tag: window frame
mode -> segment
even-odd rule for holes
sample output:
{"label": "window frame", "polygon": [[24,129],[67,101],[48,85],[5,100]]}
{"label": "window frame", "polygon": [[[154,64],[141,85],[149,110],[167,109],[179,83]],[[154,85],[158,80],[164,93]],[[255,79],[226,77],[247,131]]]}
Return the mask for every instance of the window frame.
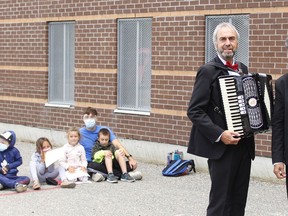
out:
{"label": "window frame", "polygon": [[45,106],[59,107],[66,108],[73,107],[75,104],[75,92],[74,94],[75,82],[75,21],[65,21],[63,22],[49,22],[48,25],[48,101]]}
{"label": "window frame", "polygon": [[[152,46],[152,18],[135,18],[131,19],[117,19],[117,40],[118,44],[117,49],[117,107],[114,111],[116,113],[127,113],[141,115],[150,115],[151,109],[151,91],[152,69],[152,58],[151,54]],[[127,76],[128,72],[125,74],[125,67],[129,61],[134,61],[130,57],[128,61],[126,56],[124,56],[122,48],[125,47],[125,41],[129,41],[129,47],[134,42],[135,42],[135,46],[132,51],[136,53],[135,56],[135,61],[129,64],[135,66],[135,78],[134,83],[135,87],[135,91],[133,96],[135,96],[135,107],[127,107],[132,104],[124,104],[124,98],[125,90],[123,86],[128,83],[127,78],[125,81],[125,75]],[[133,26],[129,26],[129,24],[135,25],[136,29],[135,40],[136,41],[126,39],[130,36],[125,33],[125,25],[128,25],[129,28],[133,28]],[[144,82],[143,86],[140,86],[140,78],[139,78],[141,70],[144,70]],[[143,103],[147,106],[141,107]],[[126,96],[129,100],[132,98]],[[144,31],[145,35],[142,35]],[[146,67],[143,69],[144,65]],[[126,92],[130,90],[126,90]]]}

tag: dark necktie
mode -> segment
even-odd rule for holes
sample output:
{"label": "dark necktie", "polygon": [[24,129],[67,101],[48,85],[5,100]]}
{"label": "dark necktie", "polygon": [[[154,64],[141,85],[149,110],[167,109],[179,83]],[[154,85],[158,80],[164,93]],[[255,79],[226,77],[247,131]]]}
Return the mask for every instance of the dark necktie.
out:
{"label": "dark necktie", "polygon": [[226,64],[226,66],[236,71],[238,71],[238,64],[231,65],[231,63],[227,61]]}

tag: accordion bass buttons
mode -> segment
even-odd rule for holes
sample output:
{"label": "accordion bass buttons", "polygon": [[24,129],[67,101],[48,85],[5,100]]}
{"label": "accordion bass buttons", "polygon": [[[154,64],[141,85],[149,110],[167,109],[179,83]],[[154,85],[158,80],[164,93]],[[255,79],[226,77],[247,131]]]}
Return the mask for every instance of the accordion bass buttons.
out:
{"label": "accordion bass buttons", "polygon": [[243,95],[239,95],[238,97],[238,101],[239,109],[241,115],[244,115],[248,112],[246,110],[244,96]]}

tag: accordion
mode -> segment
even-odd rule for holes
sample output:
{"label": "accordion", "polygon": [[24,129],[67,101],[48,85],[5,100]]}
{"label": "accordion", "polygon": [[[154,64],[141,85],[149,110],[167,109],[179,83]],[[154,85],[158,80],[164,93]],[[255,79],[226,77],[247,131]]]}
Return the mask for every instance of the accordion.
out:
{"label": "accordion", "polygon": [[271,124],[271,116],[273,108],[273,98],[272,79],[271,75],[256,73],[251,75],[235,76],[231,75],[223,76],[218,77],[224,110],[227,126],[228,130],[232,130],[241,134],[241,137],[245,137],[258,133],[264,132],[268,130]]}

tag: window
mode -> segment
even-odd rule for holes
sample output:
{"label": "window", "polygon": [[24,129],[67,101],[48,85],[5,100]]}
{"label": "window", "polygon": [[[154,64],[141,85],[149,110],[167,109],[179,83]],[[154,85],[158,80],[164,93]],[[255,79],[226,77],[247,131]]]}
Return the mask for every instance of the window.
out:
{"label": "window", "polygon": [[48,62],[48,69],[49,73],[48,80],[48,104],[62,105],[66,105],[70,106],[74,105],[74,55],[75,50],[74,46],[75,32],[75,22],[52,22],[48,24],[49,37],[48,40],[49,45]]}
{"label": "window", "polygon": [[249,15],[228,15],[226,16],[207,16],[206,19],[206,43],[205,48],[206,52],[205,57],[206,57],[205,61],[208,62],[212,59],[217,55],[213,42],[213,33],[216,26],[222,22],[228,22],[234,25],[239,33],[240,37],[239,42],[239,46],[235,56],[236,60],[239,61],[243,62],[244,64],[248,66],[249,64],[249,57],[248,53],[249,49]]}
{"label": "window", "polygon": [[118,83],[117,102],[118,110],[127,111],[132,113],[135,112],[150,112],[151,102],[151,58],[152,18],[142,18],[140,19],[119,19],[118,22]]}

